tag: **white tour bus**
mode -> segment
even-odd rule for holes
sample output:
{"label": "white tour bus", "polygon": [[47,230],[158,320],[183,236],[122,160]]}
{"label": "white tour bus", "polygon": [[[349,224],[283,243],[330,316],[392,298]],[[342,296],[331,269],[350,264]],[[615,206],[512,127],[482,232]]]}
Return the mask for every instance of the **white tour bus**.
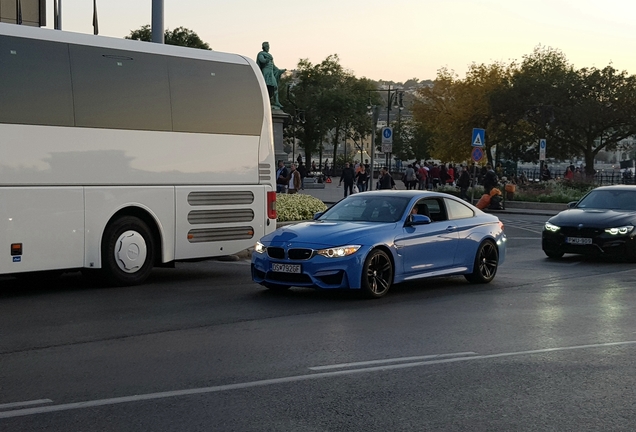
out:
{"label": "white tour bus", "polygon": [[143,282],[154,266],[169,266],[175,262],[232,254],[252,246],[257,239],[275,229],[275,164],[270,103],[263,77],[255,62],[239,55],[0,23],[0,249],[6,254],[0,261],[0,275],[50,270],[93,269],[112,285],[131,285]]}

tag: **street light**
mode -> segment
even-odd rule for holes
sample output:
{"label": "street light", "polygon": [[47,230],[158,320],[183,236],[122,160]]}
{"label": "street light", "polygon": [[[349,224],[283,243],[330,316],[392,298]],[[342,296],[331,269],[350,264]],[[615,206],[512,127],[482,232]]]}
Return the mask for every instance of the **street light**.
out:
{"label": "street light", "polygon": [[[387,126],[390,126],[390,113],[392,106],[393,101],[395,100],[395,107],[399,109],[398,118],[398,122],[400,119],[400,115],[403,108],[403,97],[404,91],[399,89],[391,89],[391,85],[386,89],[380,89],[368,90],[369,94],[369,101],[370,99],[370,92],[387,92]],[[391,156],[391,152],[386,152],[386,165],[390,168],[389,162]],[[368,108],[370,109],[373,107],[369,104]],[[377,121],[376,119],[375,124],[377,130]],[[375,151],[375,148],[372,148],[373,152]],[[374,129],[374,139],[375,137],[375,131]],[[399,129],[399,122],[398,127]]]}

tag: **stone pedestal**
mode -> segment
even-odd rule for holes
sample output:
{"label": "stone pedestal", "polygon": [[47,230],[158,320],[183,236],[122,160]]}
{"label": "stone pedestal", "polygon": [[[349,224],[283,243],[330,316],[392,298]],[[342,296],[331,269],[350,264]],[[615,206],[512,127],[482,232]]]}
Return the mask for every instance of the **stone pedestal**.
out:
{"label": "stone pedestal", "polygon": [[278,161],[281,160],[287,162],[288,158],[288,153],[284,153],[283,138],[283,130],[286,123],[290,121],[291,117],[290,115],[281,110],[273,109],[272,112],[273,125],[274,145],[276,164],[276,168],[278,165]]}

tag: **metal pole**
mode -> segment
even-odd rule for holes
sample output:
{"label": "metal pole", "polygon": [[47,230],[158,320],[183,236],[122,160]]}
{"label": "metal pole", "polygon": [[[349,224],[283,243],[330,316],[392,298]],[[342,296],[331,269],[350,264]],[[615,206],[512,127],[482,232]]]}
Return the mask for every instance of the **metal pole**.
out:
{"label": "metal pole", "polygon": [[[388,89],[387,96],[387,122],[386,126],[390,128],[390,118],[391,98],[392,100],[391,93],[391,87],[390,84]],[[386,164],[389,169],[389,173],[391,169],[390,162],[391,152],[387,152],[386,157]]]}
{"label": "metal pole", "polygon": [[162,44],[164,43],[164,0],[152,0],[152,42]]}
{"label": "metal pole", "polygon": [[58,30],[62,30],[62,0],[57,0],[58,2]]}

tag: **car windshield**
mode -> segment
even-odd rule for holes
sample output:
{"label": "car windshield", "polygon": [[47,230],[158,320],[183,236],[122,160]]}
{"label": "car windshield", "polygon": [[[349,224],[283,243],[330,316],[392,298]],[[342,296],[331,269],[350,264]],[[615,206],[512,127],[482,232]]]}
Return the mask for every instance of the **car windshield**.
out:
{"label": "car windshield", "polygon": [[587,195],[577,204],[577,208],[611,209],[636,211],[636,191],[616,190],[594,190]]}
{"label": "car windshield", "polygon": [[321,221],[345,221],[368,222],[396,222],[402,218],[406,207],[410,200],[409,198],[393,196],[371,196],[362,194],[360,195],[354,195],[337,203],[318,219]]}

